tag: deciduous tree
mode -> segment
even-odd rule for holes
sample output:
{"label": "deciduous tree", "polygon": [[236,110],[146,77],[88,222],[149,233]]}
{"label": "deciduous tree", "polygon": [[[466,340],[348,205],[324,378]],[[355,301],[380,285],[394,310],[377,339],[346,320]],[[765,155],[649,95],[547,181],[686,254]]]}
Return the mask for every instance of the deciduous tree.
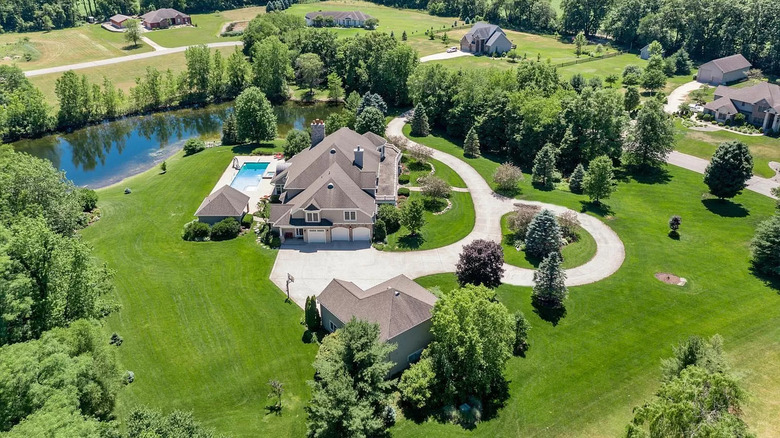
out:
{"label": "deciduous tree", "polygon": [[312,53],[304,53],[299,56],[296,61],[296,73],[301,82],[301,84],[308,87],[311,93],[313,93],[313,88],[318,85],[319,85],[324,66],[324,65],[318,54]]}
{"label": "deciduous tree", "polygon": [[244,139],[249,139],[256,142],[268,141],[272,140],[276,137],[277,129],[276,116],[270,102],[259,88],[255,87],[250,87],[243,91],[236,100],[235,108],[236,120],[239,138]]}
{"label": "deciduous tree", "polygon": [[664,112],[663,105],[655,99],[650,99],[642,105],[638,112],[636,122],[630,129],[625,146],[624,159],[627,164],[643,167],[658,167],[665,163],[667,157],[674,150],[674,135],[675,131],[674,124],[670,116]]}
{"label": "deciduous tree", "polygon": [[285,141],[284,150],[285,156],[289,158],[311,146],[311,142],[310,135],[304,131],[293,129],[287,133]]}
{"label": "deciduous tree", "polygon": [[417,235],[425,224],[424,209],[423,204],[418,200],[413,199],[407,202],[406,203],[401,211],[400,219],[400,223],[408,229],[411,235]]}
{"label": "deciduous tree", "polygon": [[583,180],[583,192],[588,195],[591,200],[598,204],[600,200],[608,198],[616,189],[614,181],[613,169],[611,160],[606,155],[592,160],[590,164]]}
{"label": "deciduous tree", "polygon": [[467,284],[478,285],[483,285],[490,288],[497,288],[501,283],[501,278],[504,272],[503,264],[504,262],[503,251],[501,247],[498,243],[491,241],[479,239],[472,242],[464,246],[460,255],[456,270],[459,284],[463,286]]}
{"label": "deciduous tree", "polygon": [[385,129],[385,118],[381,111],[375,107],[370,107],[359,113],[355,121],[355,129],[357,132],[362,134],[368,132],[372,132],[380,136],[384,135]]}
{"label": "deciduous tree", "polygon": [[139,45],[139,41],[141,41],[141,31],[140,24],[139,20],[135,19],[129,19],[124,22],[125,27],[124,38],[126,42],[133,45],[133,47],[137,47]]}

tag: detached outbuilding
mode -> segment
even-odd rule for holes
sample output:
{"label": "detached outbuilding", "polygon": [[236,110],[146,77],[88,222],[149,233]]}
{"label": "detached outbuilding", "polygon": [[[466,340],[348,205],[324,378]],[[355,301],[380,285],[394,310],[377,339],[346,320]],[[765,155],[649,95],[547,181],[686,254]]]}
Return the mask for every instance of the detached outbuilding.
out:
{"label": "detached outbuilding", "polygon": [[110,23],[113,27],[121,29],[124,28],[127,20],[131,19],[131,17],[124,15],[120,14],[116,14],[109,19]]}
{"label": "detached outbuilding", "polygon": [[742,54],[737,54],[713,60],[701,65],[698,70],[696,78],[698,82],[716,85],[726,84],[746,79],[749,71],[752,66]]}
{"label": "detached outbuilding", "polygon": [[212,225],[224,219],[231,217],[240,222],[243,217],[249,210],[249,203],[250,197],[229,185],[225,185],[208,196],[204,200],[199,207],[195,214],[200,221]]}

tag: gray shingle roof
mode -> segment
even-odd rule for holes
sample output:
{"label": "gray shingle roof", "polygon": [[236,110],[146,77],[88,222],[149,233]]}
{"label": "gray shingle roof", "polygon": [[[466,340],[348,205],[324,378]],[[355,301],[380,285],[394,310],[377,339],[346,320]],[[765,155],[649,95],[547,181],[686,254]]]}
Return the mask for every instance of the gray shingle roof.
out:
{"label": "gray shingle roof", "polygon": [[498,26],[483,22],[477,22],[471,29],[468,33],[464,36],[469,43],[473,43],[476,35],[482,40],[486,40],[492,37],[496,32],[504,33],[502,29]]}
{"label": "gray shingle roof", "polygon": [[334,20],[344,20],[348,18],[359,21],[364,21],[369,19],[373,17],[360,11],[317,11],[315,12],[310,12],[305,15],[305,19],[313,19],[318,16],[329,17],[327,16],[333,17]]}
{"label": "gray shingle roof", "polygon": [[111,17],[110,16],[110,21],[120,22],[120,23],[127,20],[131,18],[131,17],[121,14],[117,14]]}
{"label": "gray shingle roof", "polygon": [[380,340],[388,341],[431,318],[431,311],[437,298],[428,291],[404,275],[400,275],[364,291],[351,282],[335,279],[330,283],[318,297],[319,304],[325,307],[341,321],[346,323],[353,317],[378,324],[380,328]]}
{"label": "gray shingle roof", "polygon": [[[750,87],[738,88],[730,87],[722,85],[716,88],[714,95],[717,99],[703,106],[708,109],[715,110],[714,105],[724,106],[722,101],[727,100],[734,107],[732,101],[738,101],[752,104],[756,104],[764,100],[768,105],[776,110],[780,111],[780,86],[764,82],[760,82]],[[736,113],[736,107],[733,112]]]}
{"label": "gray shingle roof", "polygon": [[174,9],[168,8],[161,8],[147,13],[142,15],[141,17],[145,22],[154,23],[158,23],[164,20],[170,19],[174,18],[178,16],[185,17],[189,17],[189,16]]}
{"label": "gray shingle roof", "polygon": [[711,102],[706,103],[703,108],[718,112],[719,111],[726,114],[735,114],[738,112],[736,108],[730,99],[726,97],[722,97]]}
{"label": "gray shingle roof", "polygon": [[231,186],[225,185],[207,197],[206,197],[197,210],[195,215],[201,217],[219,217],[238,216],[242,215],[249,201],[249,197]]}
{"label": "gray shingle roof", "polygon": [[729,56],[725,57],[716,59],[708,62],[713,64],[720,70],[725,73],[741,70],[748,68],[752,66],[741,54],[736,54]]}

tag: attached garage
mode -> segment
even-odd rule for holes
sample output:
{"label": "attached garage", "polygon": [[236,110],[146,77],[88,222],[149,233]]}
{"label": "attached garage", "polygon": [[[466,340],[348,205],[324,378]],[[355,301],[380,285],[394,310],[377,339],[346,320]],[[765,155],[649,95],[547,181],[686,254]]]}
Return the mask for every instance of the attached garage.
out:
{"label": "attached garage", "polygon": [[356,241],[369,241],[370,239],[371,234],[369,228],[363,227],[358,227],[353,229],[353,240]]}
{"label": "attached garage", "polygon": [[307,243],[326,243],[327,239],[326,238],[326,231],[323,229],[311,229],[307,231]]}
{"label": "attached garage", "polygon": [[349,232],[348,228],[339,227],[335,227],[331,229],[331,241],[350,241]]}

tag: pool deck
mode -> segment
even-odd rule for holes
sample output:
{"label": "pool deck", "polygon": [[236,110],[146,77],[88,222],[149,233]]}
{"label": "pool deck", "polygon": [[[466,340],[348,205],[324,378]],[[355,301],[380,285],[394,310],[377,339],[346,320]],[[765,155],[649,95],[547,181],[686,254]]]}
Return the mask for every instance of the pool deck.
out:
{"label": "pool deck", "polygon": [[[261,155],[259,156],[236,156],[230,163],[212,190],[211,193],[226,185],[230,185],[242,166],[246,163],[269,162],[266,172],[275,172],[277,164],[284,161],[277,159],[271,155]],[[249,213],[254,213],[257,209],[257,204],[263,196],[271,195],[274,187],[270,178],[263,178],[261,182],[256,189],[247,191],[242,189],[240,191],[250,197],[249,204]],[[236,160],[238,163],[238,168],[234,167]]]}

